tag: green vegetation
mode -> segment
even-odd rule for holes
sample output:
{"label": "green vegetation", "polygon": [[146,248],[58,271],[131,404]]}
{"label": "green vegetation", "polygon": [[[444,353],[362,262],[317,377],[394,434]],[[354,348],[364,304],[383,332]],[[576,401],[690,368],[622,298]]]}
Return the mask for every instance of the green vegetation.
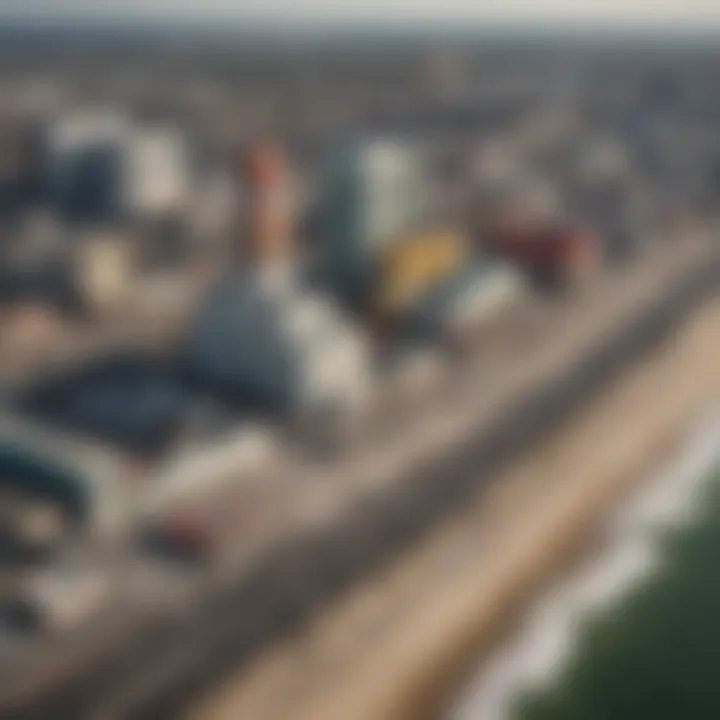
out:
{"label": "green vegetation", "polygon": [[720,718],[720,482],[712,482],[703,495],[704,512],[695,524],[663,535],[659,540],[664,561],[659,571],[632,590],[622,603],[611,611],[587,620],[580,629],[577,648],[558,680],[549,688],[520,698],[514,716],[519,720],[712,720]]}

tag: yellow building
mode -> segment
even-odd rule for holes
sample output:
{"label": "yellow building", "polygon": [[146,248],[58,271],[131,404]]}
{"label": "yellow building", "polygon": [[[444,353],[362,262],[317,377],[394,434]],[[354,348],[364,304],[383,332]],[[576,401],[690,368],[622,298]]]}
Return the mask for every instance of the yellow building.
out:
{"label": "yellow building", "polygon": [[378,271],[378,290],[376,296],[377,307],[382,313],[395,315],[403,312],[411,306],[414,301],[435,283],[459,270],[468,258],[468,245],[464,236],[457,232],[444,230],[419,233],[390,247],[380,256]]}

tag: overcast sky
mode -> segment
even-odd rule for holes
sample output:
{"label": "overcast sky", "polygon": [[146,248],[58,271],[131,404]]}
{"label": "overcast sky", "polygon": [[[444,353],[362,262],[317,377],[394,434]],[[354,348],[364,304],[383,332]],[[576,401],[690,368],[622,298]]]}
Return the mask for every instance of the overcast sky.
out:
{"label": "overcast sky", "polygon": [[540,22],[553,24],[557,21],[590,25],[597,23],[638,27],[658,26],[666,28],[682,27],[702,29],[720,28],[720,0],[354,0],[143,0],[0,0],[0,17],[73,18],[85,17],[95,19],[123,18],[128,20],[157,19],[192,20],[198,18],[208,21],[255,19],[275,19],[287,21],[324,19],[334,21],[442,21],[449,22],[478,21],[511,23]]}

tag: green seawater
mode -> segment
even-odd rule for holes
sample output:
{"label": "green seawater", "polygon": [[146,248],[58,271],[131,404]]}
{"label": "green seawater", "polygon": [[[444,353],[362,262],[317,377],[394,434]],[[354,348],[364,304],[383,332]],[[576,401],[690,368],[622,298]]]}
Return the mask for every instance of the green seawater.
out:
{"label": "green seawater", "polygon": [[511,715],[516,720],[720,720],[720,473],[716,469],[702,492],[701,512],[693,517],[691,524],[670,531],[663,529],[656,542],[661,560],[657,570],[636,585],[613,608],[585,620],[577,630],[575,647],[569,658],[564,659],[558,676],[549,687],[520,696]]}

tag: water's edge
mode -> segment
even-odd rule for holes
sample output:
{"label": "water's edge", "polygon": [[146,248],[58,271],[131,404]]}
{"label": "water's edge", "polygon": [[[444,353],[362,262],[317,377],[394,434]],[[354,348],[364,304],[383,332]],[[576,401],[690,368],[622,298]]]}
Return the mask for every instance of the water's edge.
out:
{"label": "water's edge", "polygon": [[604,545],[601,554],[538,601],[506,644],[495,652],[460,694],[446,716],[447,720],[501,720],[512,717],[512,705],[519,694],[548,686],[560,676],[575,650],[574,636],[579,623],[595,612],[613,608],[626,594],[639,584],[661,562],[657,552],[659,531],[691,523],[699,510],[698,495],[712,478],[710,470],[716,461],[720,444],[720,407],[692,426],[672,457],[640,484],[639,489],[604,521]]}

